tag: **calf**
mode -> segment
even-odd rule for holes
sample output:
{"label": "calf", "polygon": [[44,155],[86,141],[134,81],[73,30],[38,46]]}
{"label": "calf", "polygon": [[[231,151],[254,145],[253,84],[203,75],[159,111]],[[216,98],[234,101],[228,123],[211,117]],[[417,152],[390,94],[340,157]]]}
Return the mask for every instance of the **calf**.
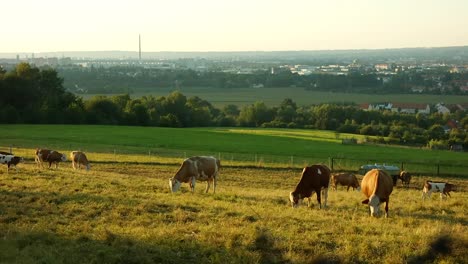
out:
{"label": "calf", "polygon": [[380,212],[380,204],[385,202],[385,217],[388,217],[388,211],[389,197],[393,190],[393,181],[392,177],[388,175],[385,171],[377,169],[372,169],[366,173],[362,180],[361,185],[361,189],[363,193],[368,199],[362,201],[363,204],[367,204],[369,207],[369,212],[371,216],[378,216]]}
{"label": "calf", "polygon": [[400,181],[401,179],[402,184],[406,186],[407,188],[409,185],[411,180],[411,176],[412,177],[410,173],[406,171],[401,171],[399,177]]}
{"label": "calf", "polygon": [[453,184],[448,183],[444,182],[435,182],[428,180],[430,181],[426,181],[423,187],[423,192],[422,196],[423,200],[427,197],[430,198],[432,192],[440,192],[440,198],[443,199],[447,196],[451,197],[450,195],[450,191],[456,191],[456,186]]}
{"label": "calf", "polygon": [[80,169],[82,164],[84,166],[85,166],[87,171],[91,170],[90,169],[90,164],[86,156],[83,152],[79,151],[72,151],[70,154],[70,158],[72,162],[72,165],[73,169]]}
{"label": "calf", "polygon": [[10,166],[14,166],[16,170],[18,170],[17,169],[16,165],[20,162],[22,162],[24,161],[22,157],[11,155],[0,154],[0,163],[3,164],[7,164],[7,173],[9,173]]}
{"label": "calf", "polygon": [[35,155],[35,160],[39,167],[43,167],[43,162],[47,162],[49,163],[49,167],[50,169],[52,163],[55,163],[55,168],[58,168],[58,163],[61,161],[65,161],[67,160],[66,155],[65,155],[53,150],[43,149],[36,149]]}
{"label": "calf", "polygon": [[322,208],[321,201],[321,192],[323,192],[324,200],[324,207],[326,207],[328,195],[328,190],[330,178],[330,170],[327,166],[323,165],[312,165],[312,166],[304,168],[302,172],[301,178],[294,191],[290,192],[289,199],[293,208],[298,207],[299,201],[304,198],[308,198],[308,206],[312,205],[311,204],[311,197],[314,191],[316,193],[319,206],[319,208]]}
{"label": "calf", "polygon": [[350,173],[336,173],[331,175],[331,181],[332,187],[335,191],[337,189],[337,185],[339,184],[343,186],[347,186],[347,191],[349,191],[349,188],[352,187],[354,191],[354,189],[360,190],[360,186],[358,180],[354,174]]}

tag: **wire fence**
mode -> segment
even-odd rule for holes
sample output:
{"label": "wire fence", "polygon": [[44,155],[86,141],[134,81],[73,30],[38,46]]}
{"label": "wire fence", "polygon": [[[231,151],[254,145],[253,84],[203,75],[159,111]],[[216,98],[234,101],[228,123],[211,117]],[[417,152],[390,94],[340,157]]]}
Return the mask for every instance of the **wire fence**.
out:
{"label": "wire fence", "polygon": [[[319,158],[313,157],[273,155],[258,153],[241,153],[206,151],[178,150],[162,148],[149,148],[145,150],[141,148],[119,148],[106,147],[93,149],[92,148],[80,149],[55,149],[58,151],[68,155],[71,150],[78,150],[86,152],[89,159],[94,163],[124,162],[129,163],[168,164],[180,164],[181,161],[189,157],[201,155],[218,157],[221,161],[222,166],[231,167],[245,167],[297,169],[314,164],[325,164],[329,166],[332,171],[343,171],[359,173],[361,166],[369,164],[391,165],[399,167],[400,170],[406,170],[410,172],[414,175],[443,176],[468,177],[468,163],[460,163],[446,164],[442,163],[402,161],[393,161],[387,164],[384,160],[358,159],[327,157]],[[22,157],[26,160],[34,160],[34,150],[27,148],[9,146],[5,147],[0,146],[0,151],[10,152]]]}

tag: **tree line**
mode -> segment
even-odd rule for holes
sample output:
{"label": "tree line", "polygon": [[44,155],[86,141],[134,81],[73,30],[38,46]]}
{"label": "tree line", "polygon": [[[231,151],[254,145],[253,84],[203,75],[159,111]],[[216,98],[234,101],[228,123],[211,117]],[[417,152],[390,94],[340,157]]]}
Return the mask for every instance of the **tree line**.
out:
{"label": "tree line", "polygon": [[[383,94],[398,93],[412,93],[412,87],[424,87],[423,93],[465,94],[460,89],[459,81],[468,79],[468,73],[450,73],[446,71],[428,70],[421,72],[414,70],[401,71],[394,75],[385,77],[372,72],[363,72],[359,70],[351,71],[346,75],[339,75],[316,73],[308,75],[300,75],[292,72],[287,68],[274,68],[274,74],[264,70],[258,70],[251,73],[240,74],[222,71],[221,69],[201,72],[189,69],[157,69],[135,66],[93,67],[68,66],[57,70],[65,79],[65,87],[79,93],[103,94],[120,93],[132,93],[138,91],[149,91],[153,89],[170,87],[176,89],[180,87],[208,87],[230,89],[250,87],[261,84],[265,87],[301,87],[307,90],[362,93],[379,93]],[[442,82],[445,87],[438,87]]]}
{"label": "tree line", "polygon": [[[450,114],[402,114],[389,111],[365,111],[352,104],[324,104],[304,106],[298,106],[293,100],[286,98],[280,105],[271,107],[260,101],[241,107],[232,104],[219,108],[214,107],[211,103],[196,96],[188,98],[178,91],[159,97],[149,96],[133,99],[127,94],[108,96],[96,96],[86,101],[63,88],[63,81],[54,69],[39,69],[28,64],[20,63],[11,71],[0,70],[0,108],[0,123],[85,124],[178,127],[201,127],[206,126],[237,127],[296,128],[331,130],[340,133],[348,133],[366,135],[381,143],[407,144],[445,148],[451,145],[461,145],[468,150],[468,117],[465,111],[460,111]],[[453,120],[459,121],[448,133],[445,126],[449,123],[457,123]]]}

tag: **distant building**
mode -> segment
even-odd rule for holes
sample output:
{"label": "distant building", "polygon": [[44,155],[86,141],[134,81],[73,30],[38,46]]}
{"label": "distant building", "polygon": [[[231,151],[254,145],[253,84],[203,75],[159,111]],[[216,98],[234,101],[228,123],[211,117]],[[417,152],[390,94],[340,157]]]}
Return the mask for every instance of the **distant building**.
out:
{"label": "distant building", "polygon": [[394,103],[391,110],[395,112],[411,114],[421,113],[424,114],[430,114],[430,106],[427,104],[407,103]]}
{"label": "distant building", "polygon": [[430,107],[428,104],[406,103],[378,103],[374,104],[361,104],[360,108],[364,110],[387,110],[400,113],[415,114],[417,113],[430,114]]}
{"label": "distant building", "polygon": [[452,112],[450,110],[450,109],[440,103],[437,103],[435,107],[438,113],[444,114]]}

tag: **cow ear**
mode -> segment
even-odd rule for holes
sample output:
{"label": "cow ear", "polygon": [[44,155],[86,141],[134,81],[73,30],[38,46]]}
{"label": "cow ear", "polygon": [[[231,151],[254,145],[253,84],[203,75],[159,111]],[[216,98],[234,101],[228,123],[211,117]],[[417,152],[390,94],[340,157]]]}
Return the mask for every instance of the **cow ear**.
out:
{"label": "cow ear", "polygon": [[368,204],[369,203],[369,199],[365,199],[367,200],[363,200],[362,203],[363,204]]}

